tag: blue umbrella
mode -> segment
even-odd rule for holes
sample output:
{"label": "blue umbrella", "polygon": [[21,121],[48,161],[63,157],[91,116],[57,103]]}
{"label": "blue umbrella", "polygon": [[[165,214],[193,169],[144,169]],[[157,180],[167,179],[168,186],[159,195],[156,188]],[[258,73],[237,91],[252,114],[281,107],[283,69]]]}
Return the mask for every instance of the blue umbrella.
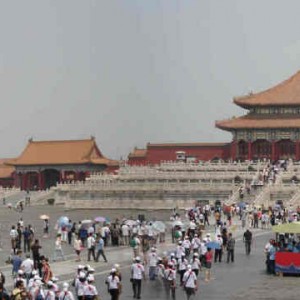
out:
{"label": "blue umbrella", "polygon": [[69,224],[69,218],[65,216],[61,216],[63,217],[60,217],[58,221],[58,224],[61,228],[61,226],[65,226]]}
{"label": "blue umbrella", "polygon": [[212,249],[221,249],[221,247],[219,243],[215,242],[208,242],[207,244],[206,242],[206,247]]}

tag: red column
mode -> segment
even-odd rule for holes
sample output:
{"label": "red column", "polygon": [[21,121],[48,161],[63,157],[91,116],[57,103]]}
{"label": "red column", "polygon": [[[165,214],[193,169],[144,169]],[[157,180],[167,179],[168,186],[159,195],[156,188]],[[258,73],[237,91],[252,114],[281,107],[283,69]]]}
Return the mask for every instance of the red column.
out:
{"label": "red column", "polygon": [[296,161],[300,160],[300,141],[296,141],[295,144],[295,153],[296,151],[295,156],[295,160],[298,160]]}
{"label": "red column", "polygon": [[252,158],[252,142],[250,141],[248,141],[248,160],[251,160]]}
{"label": "red column", "polygon": [[21,188],[22,190],[26,190],[27,188],[27,175],[26,173],[22,173],[21,176]]}
{"label": "red column", "polygon": [[42,172],[39,172],[38,175],[38,188],[39,190],[43,190],[44,188],[43,176]]}
{"label": "red column", "polygon": [[232,160],[236,160],[237,152],[237,141],[233,140],[235,141],[232,141],[231,146],[231,158]]}
{"label": "red column", "polygon": [[78,171],[76,172],[75,173],[75,181],[78,181],[80,177],[80,172]]}
{"label": "red column", "polygon": [[272,161],[276,160],[276,145],[275,141],[272,141],[272,146],[271,159]]}

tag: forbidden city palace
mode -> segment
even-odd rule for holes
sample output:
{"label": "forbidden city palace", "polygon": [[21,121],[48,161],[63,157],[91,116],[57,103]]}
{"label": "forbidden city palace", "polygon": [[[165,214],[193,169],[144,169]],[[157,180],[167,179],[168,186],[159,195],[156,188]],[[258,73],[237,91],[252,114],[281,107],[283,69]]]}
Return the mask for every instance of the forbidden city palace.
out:
{"label": "forbidden city palace", "polygon": [[241,97],[234,98],[233,102],[247,111],[245,116],[219,121],[215,124],[217,128],[231,132],[233,137],[231,143],[202,143],[156,144],[148,143],[146,149],[135,149],[128,155],[128,163],[132,165],[155,164],[165,161],[194,161],[220,159],[227,160],[246,160],[267,159],[274,160],[290,158],[296,160],[300,160],[300,71],[293,76],[274,87],[258,93],[254,93]]}
{"label": "forbidden city palace", "polygon": [[10,177],[14,177],[14,186],[19,187],[23,190],[41,190],[46,189],[54,185],[58,182],[82,181],[93,172],[111,172],[119,167],[119,163],[103,156],[98,147],[94,138],[82,140],[70,140],[48,141],[36,141],[30,140],[22,153],[18,158],[9,160],[4,162],[5,166],[9,166],[13,167],[13,172]]}

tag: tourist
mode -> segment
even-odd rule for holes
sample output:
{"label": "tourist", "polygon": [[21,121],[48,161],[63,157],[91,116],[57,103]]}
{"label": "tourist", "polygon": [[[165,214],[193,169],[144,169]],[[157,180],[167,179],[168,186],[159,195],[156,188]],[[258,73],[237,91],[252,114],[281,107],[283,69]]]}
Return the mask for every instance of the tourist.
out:
{"label": "tourist", "polygon": [[188,300],[189,300],[192,295],[194,295],[197,290],[197,277],[196,275],[192,270],[191,264],[187,266],[187,270],[184,274],[183,279],[183,286],[186,293],[187,299]]}
{"label": "tourist", "polygon": [[117,270],[114,268],[113,267],[110,274],[107,278],[106,281],[105,281],[108,287],[108,290],[111,296],[111,300],[118,300],[121,289],[120,280],[118,276],[117,275]]}
{"label": "tourist", "polygon": [[149,263],[149,279],[151,280],[155,280],[156,274],[157,265],[158,261],[158,256],[154,247],[152,247],[151,249],[151,253],[150,251],[148,259]]}
{"label": "tourist", "polygon": [[143,277],[145,280],[145,272],[144,267],[141,263],[141,261],[140,257],[136,257],[135,260],[135,261],[131,266],[131,278],[133,293],[133,298],[141,299],[141,291],[142,281]]}
{"label": "tourist", "polygon": [[125,222],[121,227],[122,234],[123,240],[124,245],[129,245],[129,227]]}
{"label": "tourist", "polygon": [[82,243],[78,235],[77,235],[74,240],[73,245],[75,252],[75,253],[77,256],[76,260],[74,260],[78,262],[82,260],[81,259],[80,255],[82,250]]}
{"label": "tourist", "polygon": [[220,234],[218,234],[215,240],[215,243],[219,246],[215,248],[214,262],[216,263],[217,261],[220,262],[222,261],[222,257],[223,251],[222,246],[223,248],[223,240]]}
{"label": "tourist", "polygon": [[228,237],[227,246],[227,263],[229,263],[229,261],[234,262],[234,257],[235,243],[235,239],[232,237],[232,233],[229,233]]}
{"label": "tourist", "polygon": [[80,271],[78,275],[78,277],[75,282],[75,287],[76,295],[78,299],[79,300],[84,300],[84,292],[87,285],[86,276],[86,274],[85,273]]}
{"label": "tourist", "polygon": [[199,259],[199,254],[194,252],[193,257],[190,261],[190,265],[191,265],[193,271],[196,275],[197,277],[199,274],[199,272],[201,268],[201,263]]}
{"label": "tourist", "polygon": [[32,259],[30,258],[30,254],[28,254],[27,253],[26,258],[22,263],[20,267],[20,268],[24,273],[26,280],[26,284],[28,284],[28,282],[32,275],[32,271],[34,270],[34,263]]}
{"label": "tourist", "polygon": [[141,244],[140,240],[137,235],[133,235],[130,241],[130,246],[132,247],[133,251],[133,256],[135,257],[139,256],[139,252],[140,244]]}
{"label": "tourist", "polygon": [[72,245],[72,240],[73,234],[72,230],[73,226],[72,222],[69,218],[69,222],[67,228],[67,236],[68,244],[71,245]]}
{"label": "tourist", "polygon": [[13,256],[12,261],[12,275],[15,276],[17,275],[22,263],[22,251],[20,250],[18,250],[16,255]]}
{"label": "tourist", "polygon": [[48,258],[43,257],[42,260],[42,280],[45,284],[46,283],[50,280],[52,279],[53,275],[52,271],[49,264]]}
{"label": "tourist", "polygon": [[30,252],[30,235],[31,235],[30,231],[27,226],[24,228],[23,235],[23,239],[24,253],[26,252]]}
{"label": "tourist", "polygon": [[205,282],[209,282],[211,278],[211,270],[213,257],[213,253],[212,249],[208,247],[207,250],[206,254],[205,255],[205,269],[206,267],[205,274]]}
{"label": "tourist", "polygon": [[102,256],[105,262],[107,262],[107,260],[106,256],[104,252],[104,241],[102,237],[100,236],[99,236],[96,241],[96,247],[95,245],[96,253],[96,262],[100,261],[99,260],[100,255]]}
{"label": "tourist", "polygon": [[108,224],[105,223],[103,227],[101,229],[101,235],[104,241],[105,247],[107,246],[109,241],[110,231]]}
{"label": "tourist", "polygon": [[88,233],[87,229],[84,226],[80,226],[79,229],[79,236],[81,240],[83,247],[85,247],[85,243],[88,237]]}
{"label": "tourist", "polygon": [[16,254],[17,246],[18,233],[17,230],[16,231],[14,224],[11,228],[10,232],[11,244],[12,249],[14,254]]}
{"label": "tourist", "polygon": [[69,291],[69,284],[66,282],[64,282],[63,285],[63,290],[59,293],[58,298],[58,300],[74,300],[73,292]]}
{"label": "tourist", "polygon": [[250,255],[251,250],[252,238],[252,232],[248,229],[247,229],[244,234],[243,237],[243,241],[245,244],[245,249],[246,255]]}
{"label": "tourist", "polygon": [[178,271],[180,275],[180,285],[184,284],[183,283],[183,276],[187,268],[188,263],[187,259],[186,259],[184,254],[183,253],[180,259],[178,259]]}
{"label": "tourist", "polygon": [[174,265],[171,261],[169,261],[167,267],[164,271],[163,273],[164,283],[166,294],[167,298],[169,298],[171,293],[171,295],[172,299],[175,300],[176,296],[176,271]]}
{"label": "tourist", "polygon": [[141,248],[143,256],[143,264],[145,267],[148,263],[148,254],[150,247],[149,239],[148,239],[147,235],[143,235],[145,236],[142,236],[141,241]]}
{"label": "tourist", "polygon": [[48,219],[44,219],[43,229],[44,231],[44,237],[47,237],[49,233],[49,220]]}
{"label": "tourist", "polygon": [[95,261],[96,261],[95,252],[95,238],[94,238],[92,233],[90,233],[88,238],[87,241],[87,251],[88,249],[87,261],[90,261],[91,259],[91,254],[93,258],[94,260]]}
{"label": "tourist", "polygon": [[88,277],[87,275],[87,283],[84,287],[84,300],[95,300],[99,299],[98,294],[98,292],[94,284],[94,282],[95,280],[93,275],[89,275]]}
{"label": "tourist", "polygon": [[12,291],[11,296],[10,298],[16,300],[22,300],[27,298],[27,294],[25,286],[23,281],[17,281],[15,287]]}
{"label": "tourist", "polygon": [[268,262],[269,266],[268,264],[268,269],[270,273],[271,274],[275,274],[275,259],[276,251],[275,242],[273,239],[271,242],[271,245],[268,250],[268,254],[269,258]]}
{"label": "tourist", "polygon": [[55,247],[53,255],[53,261],[55,262],[57,259],[59,255],[62,259],[63,260],[65,260],[64,253],[62,247],[62,241],[61,234],[57,234],[57,237],[55,243]]}
{"label": "tourist", "polygon": [[19,269],[17,275],[14,279],[14,286],[16,286],[16,284],[18,281],[22,281],[23,283],[23,285],[26,289],[27,283],[27,282],[25,278],[23,270]]}
{"label": "tourist", "polygon": [[56,298],[55,293],[53,289],[53,283],[50,279],[47,283],[47,290],[45,292],[45,298],[43,299],[48,300],[55,300]]}
{"label": "tourist", "polygon": [[175,255],[176,253],[176,259],[179,260],[184,254],[185,256],[185,250],[183,246],[182,247],[183,242],[181,241],[182,240],[178,241],[178,246],[177,244]]}
{"label": "tourist", "polygon": [[39,252],[42,247],[40,246],[39,241],[37,238],[32,246],[31,245],[32,256],[34,264],[34,268],[37,269],[38,269],[40,262],[40,252]]}

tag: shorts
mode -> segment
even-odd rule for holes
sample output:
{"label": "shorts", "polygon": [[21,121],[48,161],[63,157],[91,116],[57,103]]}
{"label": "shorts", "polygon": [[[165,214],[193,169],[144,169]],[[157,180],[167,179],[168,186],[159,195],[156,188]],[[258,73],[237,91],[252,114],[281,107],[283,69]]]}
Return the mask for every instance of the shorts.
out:
{"label": "shorts", "polygon": [[207,262],[206,261],[205,266],[207,269],[211,269],[212,262],[211,264],[211,262]]}
{"label": "shorts", "polygon": [[186,287],[185,288],[186,294],[189,296],[193,295],[194,293],[195,295],[195,289],[194,288]]}

